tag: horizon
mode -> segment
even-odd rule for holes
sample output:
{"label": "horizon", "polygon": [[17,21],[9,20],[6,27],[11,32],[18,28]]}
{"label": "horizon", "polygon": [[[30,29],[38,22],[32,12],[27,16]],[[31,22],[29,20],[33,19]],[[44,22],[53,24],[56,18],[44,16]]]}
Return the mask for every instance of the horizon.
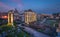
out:
{"label": "horizon", "polygon": [[26,10],[31,9],[37,13],[48,14],[50,14],[60,12],[60,0],[0,0],[0,11],[2,12],[6,12],[15,8],[20,12],[21,11],[22,11]]}

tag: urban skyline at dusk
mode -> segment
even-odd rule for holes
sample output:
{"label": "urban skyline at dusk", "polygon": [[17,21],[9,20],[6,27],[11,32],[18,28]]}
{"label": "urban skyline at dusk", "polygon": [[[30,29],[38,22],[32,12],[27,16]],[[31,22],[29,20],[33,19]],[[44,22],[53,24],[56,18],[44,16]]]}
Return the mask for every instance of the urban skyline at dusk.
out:
{"label": "urban skyline at dusk", "polygon": [[0,37],[60,37],[60,0],[0,0]]}
{"label": "urban skyline at dusk", "polygon": [[0,11],[3,12],[3,11],[6,12],[7,11],[15,8],[19,11],[21,11],[31,9],[37,13],[41,13],[50,14],[60,12],[60,0],[0,0]]}

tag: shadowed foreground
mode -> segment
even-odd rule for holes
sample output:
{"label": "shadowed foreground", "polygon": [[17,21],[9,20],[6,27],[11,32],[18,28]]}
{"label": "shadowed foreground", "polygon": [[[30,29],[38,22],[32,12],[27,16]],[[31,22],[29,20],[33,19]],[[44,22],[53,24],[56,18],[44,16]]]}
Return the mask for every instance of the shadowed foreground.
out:
{"label": "shadowed foreground", "polygon": [[36,31],[31,28],[23,26],[19,26],[21,29],[22,27],[24,31],[28,33],[34,37],[49,37],[49,36],[42,33]]}

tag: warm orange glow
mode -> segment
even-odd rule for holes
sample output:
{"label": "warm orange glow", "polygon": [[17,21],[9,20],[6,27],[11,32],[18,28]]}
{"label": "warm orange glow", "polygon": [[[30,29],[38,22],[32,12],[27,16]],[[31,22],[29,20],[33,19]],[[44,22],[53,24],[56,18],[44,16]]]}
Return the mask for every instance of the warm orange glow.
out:
{"label": "warm orange glow", "polygon": [[8,25],[13,25],[13,14],[14,13],[10,12],[8,14]]}
{"label": "warm orange glow", "polygon": [[4,16],[4,18],[7,18],[7,16]]}
{"label": "warm orange glow", "polygon": [[8,16],[2,16],[2,18],[8,18]]}

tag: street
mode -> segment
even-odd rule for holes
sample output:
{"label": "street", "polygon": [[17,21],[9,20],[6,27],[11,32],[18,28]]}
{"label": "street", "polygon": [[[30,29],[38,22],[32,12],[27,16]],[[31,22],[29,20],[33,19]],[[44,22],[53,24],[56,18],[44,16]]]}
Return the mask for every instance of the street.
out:
{"label": "street", "polygon": [[19,26],[21,29],[22,27],[24,31],[28,33],[34,37],[49,37],[49,36],[42,33],[36,31],[31,28],[23,26]]}

